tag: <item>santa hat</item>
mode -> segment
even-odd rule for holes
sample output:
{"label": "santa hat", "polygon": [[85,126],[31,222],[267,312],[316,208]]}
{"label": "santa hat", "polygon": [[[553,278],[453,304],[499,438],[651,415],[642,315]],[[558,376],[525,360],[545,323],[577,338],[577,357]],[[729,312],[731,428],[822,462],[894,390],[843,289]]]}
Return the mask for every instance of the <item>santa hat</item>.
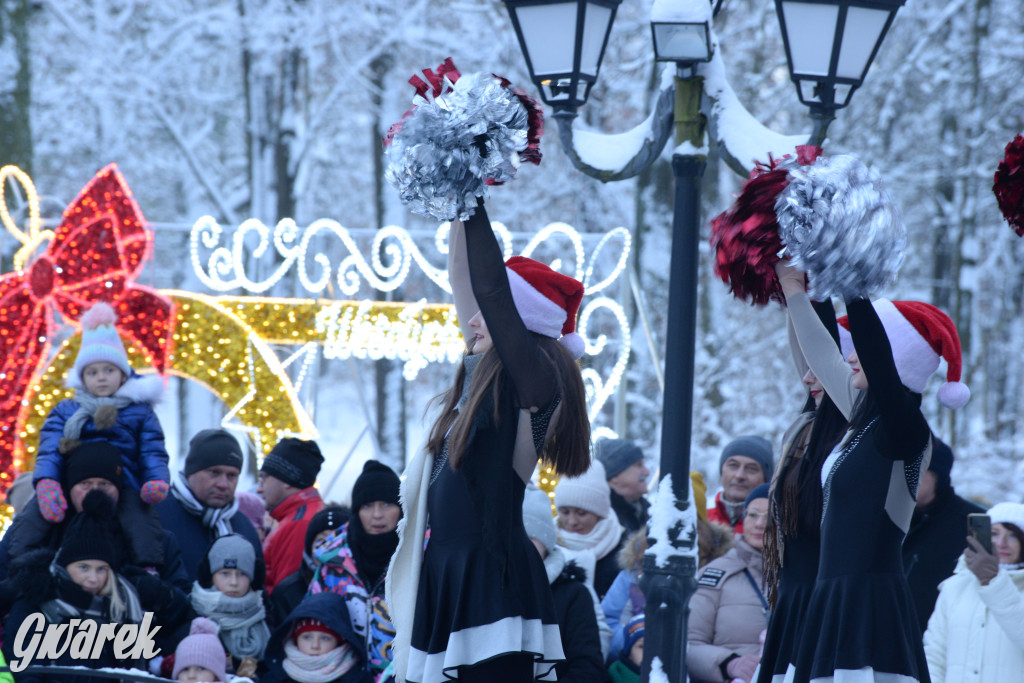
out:
{"label": "santa hat", "polygon": [[73,388],[80,388],[84,386],[81,373],[90,364],[101,362],[110,362],[123,372],[126,378],[132,375],[132,371],[124,345],[115,326],[117,319],[115,311],[108,303],[99,302],[88,310],[81,318],[82,338],[80,349],[67,382]]}
{"label": "santa hat", "polygon": [[[948,315],[933,305],[916,301],[892,301],[880,299],[873,302],[874,309],[882,323],[891,346],[894,360],[902,383],[913,392],[923,393],[929,378],[938,369],[940,358],[947,361],[947,381],[940,387],[937,396],[940,403],[952,409],[965,405],[970,397],[969,387],[960,382],[962,366],[960,341],[954,324]],[[847,356],[854,350],[847,315],[838,320],[842,352]]]}
{"label": "santa hat", "polygon": [[576,319],[584,291],[582,283],[574,278],[562,274],[535,260],[520,256],[515,256],[506,261],[506,270],[516,309],[528,330],[560,341],[576,359],[582,357],[585,347],[584,341],[576,332]]}

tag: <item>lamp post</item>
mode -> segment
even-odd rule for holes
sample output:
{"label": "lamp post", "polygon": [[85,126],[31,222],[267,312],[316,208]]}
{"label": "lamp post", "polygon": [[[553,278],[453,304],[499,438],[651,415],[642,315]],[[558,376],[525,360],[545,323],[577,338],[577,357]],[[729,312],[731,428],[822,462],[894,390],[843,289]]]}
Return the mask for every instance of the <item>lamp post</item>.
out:
{"label": "lamp post", "polygon": [[[717,78],[710,88],[704,74],[719,74],[724,67],[714,49],[713,14],[709,0],[659,0],[652,15],[652,31],[656,60],[674,62],[672,78],[663,78],[654,113],[647,121],[648,134],[639,137],[632,157],[619,168],[600,168],[588,162],[574,142],[573,122],[597,78],[619,0],[504,0],[533,80],[546,103],[553,107],[563,148],[576,168],[605,182],[633,177],[655,162],[673,130],[676,144],[671,163],[674,179],[674,199],[666,343],[660,464],[661,477],[670,476],[676,514],[664,520],[652,519],[650,545],[644,560],[642,586],[646,597],[644,657],[641,680],[647,683],[658,668],[671,683],[686,681],[685,653],[689,599],[696,587],[696,515],[688,506],[696,328],[701,184],[707,157],[707,129],[724,110],[740,107],[725,78]],[[854,89],[860,85],[902,0],[776,0],[791,72],[802,102],[809,105],[814,125],[811,141],[820,145],[836,110],[847,105]],[[733,169],[745,176],[752,159],[790,152],[806,138],[780,136],[762,127],[757,136],[762,146],[749,155],[751,141],[734,139],[735,131],[715,128],[712,143]],[[573,30],[571,41],[554,35],[562,26]],[[802,38],[790,41],[788,30]],[[667,543],[669,552],[657,546]]]}

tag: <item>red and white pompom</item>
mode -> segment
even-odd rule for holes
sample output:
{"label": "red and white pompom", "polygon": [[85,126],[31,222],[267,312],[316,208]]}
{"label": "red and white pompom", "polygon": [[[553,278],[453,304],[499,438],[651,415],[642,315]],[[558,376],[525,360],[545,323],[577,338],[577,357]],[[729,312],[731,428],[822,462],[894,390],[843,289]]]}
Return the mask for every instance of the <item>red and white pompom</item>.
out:
{"label": "red and white pompom", "polygon": [[1005,219],[1019,236],[1024,236],[1024,137],[1018,135],[1006,146],[1004,158],[999,164],[994,176],[993,190],[1000,210]]}
{"label": "red and white pompom", "polygon": [[822,151],[819,147],[806,145],[797,147],[797,158],[787,155],[777,160],[770,157],[768,165],[758,162],[731,208],[712,220],[711,244],[715,252],[715,274],[729,286],[735,298],[763,306],[772,301],[785,302],[774,268],[783,249],[776,212],[776,200],[789,183],[789,170],[798,166],[812,164]]}

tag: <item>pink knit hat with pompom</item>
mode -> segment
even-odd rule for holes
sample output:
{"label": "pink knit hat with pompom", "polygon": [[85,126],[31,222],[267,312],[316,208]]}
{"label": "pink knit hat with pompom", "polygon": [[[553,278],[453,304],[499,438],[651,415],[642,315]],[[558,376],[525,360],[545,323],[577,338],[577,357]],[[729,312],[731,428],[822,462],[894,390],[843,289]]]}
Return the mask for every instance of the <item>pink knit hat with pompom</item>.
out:
{"label": "pink knit hat with pompom", "polygon": [[223,683],[226,677],[226,653],[217,635],[218,629],[216,623],[205,617],[198,617],[192,621],[190,632],[188,636],[181,640],[175,652],[173,671],[172,677],[177,680],[179,672],[190,666],[200,666],[209,670],[215,675],[217,681]]}
{"label": "pink knit hat with pompom", "polygon": [[100,302],[88,310],[81,318],[82,336],[81,346],[72,371],[67,380],[68,385],[74,388],[83,387],[82,372],[90,364],[101,362],[110,362],[123,372],[126,378],[132,375],[132,371],[124,345],[116,329],[117,316],[113,308],[108,303]]}

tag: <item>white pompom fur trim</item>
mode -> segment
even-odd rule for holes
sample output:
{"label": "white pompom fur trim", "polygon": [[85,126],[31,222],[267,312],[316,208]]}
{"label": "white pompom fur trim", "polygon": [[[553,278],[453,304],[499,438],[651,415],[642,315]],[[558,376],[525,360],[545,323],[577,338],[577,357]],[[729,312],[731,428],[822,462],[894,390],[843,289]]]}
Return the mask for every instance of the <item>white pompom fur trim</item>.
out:
{"label": "white pompom fur trim", "polygon": [[[165,385],[165,379],[157,374],[151,374],[143,375],[133,374],[118,390],[114,395],[129,398],[134,402],[155,405],[161,401],[164,393]],[[84,387],[78,372],[70,372],[65,383],[67,387],[74,389],[83,389]]]}
{"label": "white pompom fur trim", "polygon": [[563,308],[543,295],[536,289],[523,277],[510,268],[506,267],[510,287],[515,305],[520,317],[528,330],[556,339],[561,336],[561,332],[566,320],[567,313]]}

